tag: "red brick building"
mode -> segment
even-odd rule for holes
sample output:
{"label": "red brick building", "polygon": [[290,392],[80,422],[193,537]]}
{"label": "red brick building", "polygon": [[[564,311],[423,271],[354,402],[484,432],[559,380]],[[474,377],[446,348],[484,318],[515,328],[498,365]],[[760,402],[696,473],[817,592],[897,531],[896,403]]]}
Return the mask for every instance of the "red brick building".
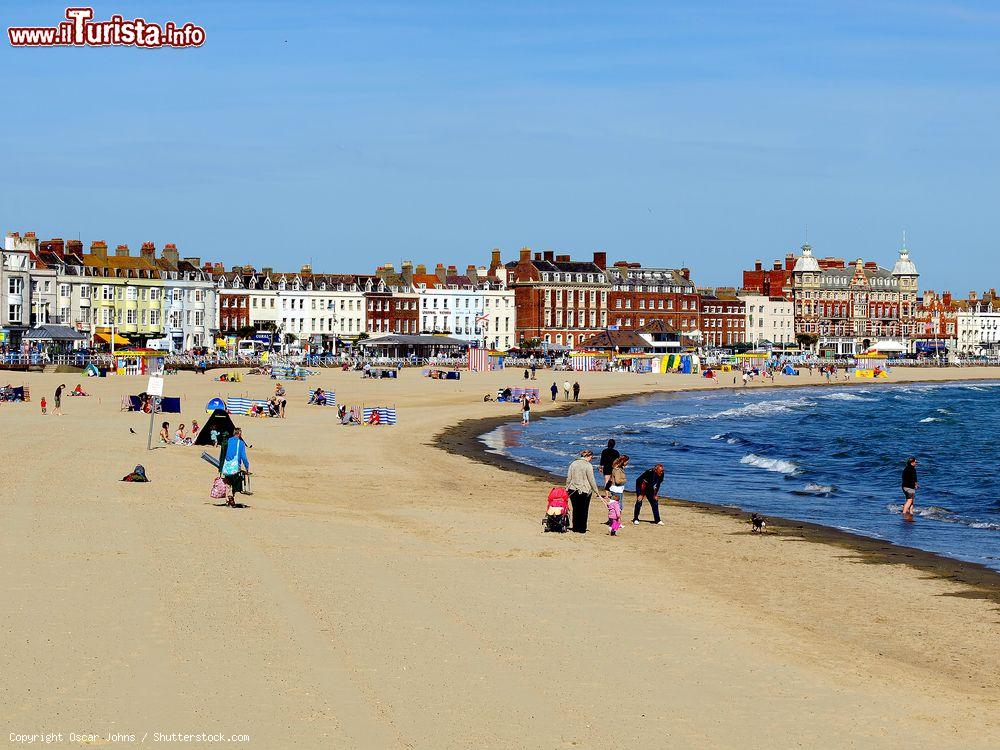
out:
{"label": "red brick building", "polygon": [[391,265],[378,267],[374,277],[359,277],[359,284],[365,289],[366,309],[366,329],[371,336],[390,334],[405,334],[410,335],[419,333],[419,299],[416,293],[412,292],[412,268],[407,263],[400,273],[395,272]]}
{"label": "red brick building", "polygon": [[[504,267],[508,288],[513,289],[516,309],[516,341],[519,346],[534,340],[571,348],[605,330],[608,325],[608,297],[611,287],[606,274],[606,253],[595,252],[592,261],[573,261],[569,255],[556,255],[551,251],[531,253],[530,248],[521,248],[519,261],[507,263]],[[496,275],[499,264],[498,253],[494,253],[493,263],[489,273]]]}
{"label": "red brick building", "polygon": [[608,299],[608,324],[623,330],[642,329],[652,322],[659,320],[684,334],[698,330],[699,324],[699,294],[690,279],[690,269],[647,268],[635,263],[619,261],[606,270],[611,286]]}
{"label": "red brick building", "polygon": [[743,283],[742,288],[747,291],[774,298],[791,299],[792,275],[796,259],[794,254],[790,253],[785,256],[784,263],[780,260],[774,260],[771,269],[764,269],[761,259],[755,261],[754,270],[743,270]]}
{"label": "red brick building", "polygon": [[958,313],[970,307],[969,300],[954,300],[950,291],[939,295],[932,290],[925,290],[916,308],[912,338],[915,342],[915,352],[935,352],[947,348],[955,351],[958,335]]}
{"label": "red brick building", "polygon": [[736,290],[718,289],[716,290],[704,290],[701,294],[700,303],[700,328],[704,347],[728,347],[746,342],[747,338],[745,323],[745,303],[736,296]]}
{"label": "red brick building", "polygon": [[235,335],[238,330],[251,325],[249,311],[249,294],[242,292],[234,292],[229,290],[219,289],[219,327],[222,334]]}

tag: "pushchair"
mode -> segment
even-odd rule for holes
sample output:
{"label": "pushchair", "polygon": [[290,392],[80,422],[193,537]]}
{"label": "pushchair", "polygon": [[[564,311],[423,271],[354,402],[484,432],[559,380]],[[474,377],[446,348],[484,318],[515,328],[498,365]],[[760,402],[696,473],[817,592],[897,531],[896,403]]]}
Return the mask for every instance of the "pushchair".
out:
{"label": "pushchair", "polygon": [[543,532],[554,532],[563,533],[568,531],[570,523],[569,516],[569,495],[564,487],[555,487],[549,492],[546,514],[542,520]]}

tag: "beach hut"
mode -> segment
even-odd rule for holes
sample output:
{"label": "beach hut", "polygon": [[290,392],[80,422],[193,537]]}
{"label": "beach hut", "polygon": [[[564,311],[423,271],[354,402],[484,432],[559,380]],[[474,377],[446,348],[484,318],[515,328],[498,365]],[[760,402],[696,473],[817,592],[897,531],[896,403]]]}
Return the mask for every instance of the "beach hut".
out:
{"label": "beach hut", "polygon": [[148,349],[118,351],[115,353],[117,375],[144,375],[163,371],[166,355],[164,351]]}

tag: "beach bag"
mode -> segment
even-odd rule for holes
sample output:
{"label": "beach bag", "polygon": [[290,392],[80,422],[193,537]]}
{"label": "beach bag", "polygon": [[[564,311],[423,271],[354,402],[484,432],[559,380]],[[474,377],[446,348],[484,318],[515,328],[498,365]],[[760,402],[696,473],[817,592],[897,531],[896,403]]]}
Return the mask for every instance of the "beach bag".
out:
{"label": "beach bag", "polygon": [[227,493],[227,487],[225,482],[222,477],[216,477],[213,482],[210,493],[210,497],[214,499],[222,499],[226,497]]}

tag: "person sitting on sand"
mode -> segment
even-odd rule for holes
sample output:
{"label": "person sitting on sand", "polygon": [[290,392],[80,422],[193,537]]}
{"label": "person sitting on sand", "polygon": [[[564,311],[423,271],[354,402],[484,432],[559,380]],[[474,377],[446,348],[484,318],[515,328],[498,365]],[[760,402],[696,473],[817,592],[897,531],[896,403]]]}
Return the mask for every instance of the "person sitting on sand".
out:
{"label": "person sitting on sand", "polygon": [[78,383],[71,393],[72,396],[86,396],[90,395],[83,390],[81,385]]}
{"label": "person sitting on sand", "polygon": [[171,441],[169,431],[169,422],[164,421],[161,426],[161,430],[159,432],[159,436],[161,443],[167,445],[171,444]]}
{"label": "person sitting on sand", "polygon": [[176,432],[173,441],[175,445],[192,445],[193,441],[186,432],[184,423],[181,423]]}

